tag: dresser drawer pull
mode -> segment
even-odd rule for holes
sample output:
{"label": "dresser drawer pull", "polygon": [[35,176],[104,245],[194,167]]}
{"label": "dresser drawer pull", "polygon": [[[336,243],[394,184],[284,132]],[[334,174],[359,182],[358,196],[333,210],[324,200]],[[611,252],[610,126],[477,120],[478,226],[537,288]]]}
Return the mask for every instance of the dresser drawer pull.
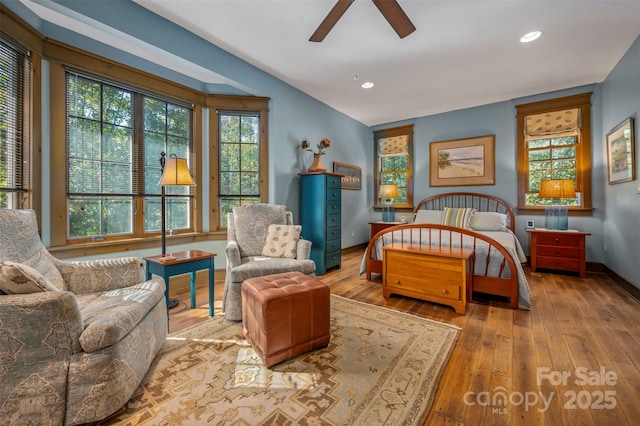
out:
{"label": "dresser drawer pull", "polygon": [[332,205],[332,209],[334,210],[338,207],[336,205]]}
{"label": "dresser drawer pull", "polygon": [[401,281],[400,280],[396,280],[396,284],[399,285],[401,285]]}
{"label": "dresser drawer pull", "polygon": [[448,292],[446,289],[442,289],[442,293],[445,294],[449,293]]}

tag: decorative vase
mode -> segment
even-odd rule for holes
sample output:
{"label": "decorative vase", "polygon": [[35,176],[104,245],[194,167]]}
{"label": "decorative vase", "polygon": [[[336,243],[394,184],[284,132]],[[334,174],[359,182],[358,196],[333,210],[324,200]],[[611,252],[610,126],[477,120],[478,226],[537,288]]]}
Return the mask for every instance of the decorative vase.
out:
{"label": "decorative vase", "polygon": [[326,172],[327,169],[325,168],[321,162],[321,155],[317,154],[313,154],[313,161],[308,170],[309,173],[315,173]]}

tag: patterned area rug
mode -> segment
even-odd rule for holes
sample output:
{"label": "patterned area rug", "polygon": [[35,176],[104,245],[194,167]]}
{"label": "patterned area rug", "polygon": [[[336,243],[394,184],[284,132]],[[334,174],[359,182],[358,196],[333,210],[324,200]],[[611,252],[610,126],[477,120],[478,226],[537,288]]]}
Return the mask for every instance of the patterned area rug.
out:
{"label": "patterned area rug", "polygon": [[242,335],[241,324],[228,322],[219,316],[171,335],[150,369],[149,373],[128,404],[117,414],[101,424],[150,424],[190,425],[199,424],[273,425],[339,425],[421,425],[428,415],[440,377],[459,334],[456,327],[331,295],[331,341],[328,347],[304,354],[267,369]]}

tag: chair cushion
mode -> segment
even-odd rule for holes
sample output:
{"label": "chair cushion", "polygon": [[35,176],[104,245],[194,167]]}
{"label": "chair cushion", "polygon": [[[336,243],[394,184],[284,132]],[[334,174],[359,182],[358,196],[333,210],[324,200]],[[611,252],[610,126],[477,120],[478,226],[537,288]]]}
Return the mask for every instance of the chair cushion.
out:
{"label": "chair cushion", "polygon": [[300,238],[301,229],[301,225],[272,225],[274,224],[268,226],[268,231],[265,244],[262,251],[263,256],[278,258],[282,257],[291,258],[296,258],[297,244]]}
{"label": "chair cushion", "polygon": [[78,299],[87,298],[90,302],[79,300],[82,318],[85,328],[79,339],[81,347],[85,352],[90,353],[117,343],[133,329],[160,300],[164,298],[164,284],[162,280],[151,280],[143,283],[120,289],[113,290],[97,295],[87,295],[79,296]]}
{"label": "chair cushion", "polygon": [[236,234],[236,238],[240,251],[241,257],[254,256],[260,256],[264,247],[268,230],[269,224],[287,224],[286,206],[282,205],[260,204],[253,204],[244,206],[234,207],[233,211]]}
{"label": "chair cushion", "polygon": [[235,282],[242,282],[247,279],[262,276],[280,273],[297,271],[307,275],[315,272],[315,262],[312,260],[304,260],[284,258],[251,257],[247,258],[243,258],[243,264],[234,268],[227,272],[230,276],[230,281]]}
{"label": "chair cushion", "polygon": [[0,261],[0,290],[7,294],[26,294],[47,291],[58,291],[57,287],[43,276],[36,270],[26,265],[9,261]]}

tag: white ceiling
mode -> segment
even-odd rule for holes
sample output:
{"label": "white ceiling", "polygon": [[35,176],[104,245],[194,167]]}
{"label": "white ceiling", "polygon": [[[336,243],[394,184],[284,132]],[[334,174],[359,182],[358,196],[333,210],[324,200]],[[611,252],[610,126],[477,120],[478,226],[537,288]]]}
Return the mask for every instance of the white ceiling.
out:
{"label": "white ceiling", "polygon": [[[603,81],[640,33],[640,0],[398,0],[400,4],[418,30],[401,40],[370,0],[356,0],[321,44],[307,41],[334,4],[336,0],[133,0],[140,5],[177,24],[368,126],[423,116]],[[518,41],[523,34],[536,29],[544,31],[543,37],[533,43],[523,44]],[[366,91],[359,86],[365,81],[374,81],[375,87]]]}

